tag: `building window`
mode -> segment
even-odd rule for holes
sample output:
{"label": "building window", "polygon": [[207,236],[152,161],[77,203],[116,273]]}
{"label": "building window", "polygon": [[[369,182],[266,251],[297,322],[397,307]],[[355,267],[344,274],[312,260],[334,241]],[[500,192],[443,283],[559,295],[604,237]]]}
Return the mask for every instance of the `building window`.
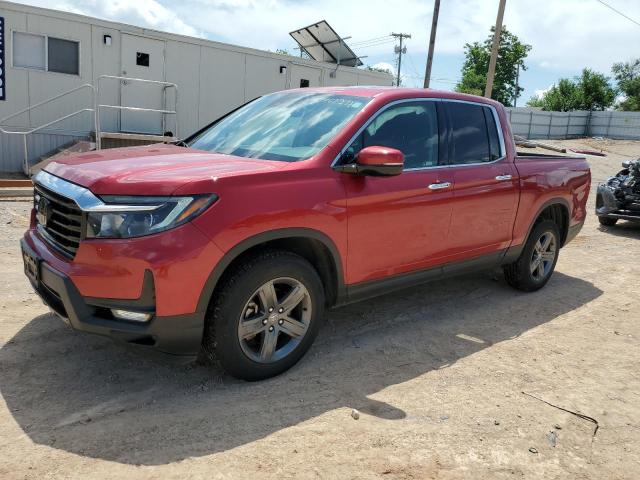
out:
{"label": "building window", "polygon": [[149,67],[150,63],[150,54],[141,52],[137,52],[136,55],[136,65],[140,66]]}
{"label": "building window", "polygon": [[14,32],[13,37],[13,66],[42,70],[46,70],[45,51],[45,37],[40,35],[36,35]]}
{"label": "building window", "polygon": [[300,87],[303,88],[309,87],[310,83],[308,79],[300,79]]}
{"label": "building window", "polygon": [[48,71],[75,75],[79,75],[79,43],[72,41],[49,37],[48,40]]}
{"label": "building window", "polygon": [[79,75],[79,42],[40,35],[17,32],[13,32],[13,66],[52,72]]}

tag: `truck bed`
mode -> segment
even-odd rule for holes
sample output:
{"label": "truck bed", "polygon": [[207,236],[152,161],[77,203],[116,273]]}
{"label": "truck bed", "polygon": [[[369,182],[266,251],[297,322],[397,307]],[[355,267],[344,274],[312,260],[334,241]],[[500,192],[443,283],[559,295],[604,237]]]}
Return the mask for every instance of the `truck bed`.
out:
{"label": "truck bed", "polygon": [[550,159],[564,159],[568,158],[585,159],[585,157],[573,154],[567,153],[563,154],[563,153],[548,154],[542,153],[537,153],[517,151],[516,154],[516,160],[525,160],[528,158],[541,160]]}

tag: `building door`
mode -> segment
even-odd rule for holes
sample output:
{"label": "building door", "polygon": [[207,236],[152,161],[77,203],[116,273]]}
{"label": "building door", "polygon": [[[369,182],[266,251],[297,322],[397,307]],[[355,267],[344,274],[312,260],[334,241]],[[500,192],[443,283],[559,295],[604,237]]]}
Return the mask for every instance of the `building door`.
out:
{"label": "building door", "polygon": [[291,64],[290,88],[318,87],[322,85],[321,79],[322,71],[321,69],[312,67],[295,64]]}
{"label": "building door", "polygon": [[[126,77],[150,80],[163,81],[165,68],[164,47],[163,41],[127,34],[122,34],[121,50],[122,76]],[[121,106],[147,108],[158,110],[164,109],[163,95],[164,97],[163,86],[127,80],[122,80],[121,85]],[[126,132],[154,134],[162,134],[162,115],[157,113],[121,110],[121,131]]]}

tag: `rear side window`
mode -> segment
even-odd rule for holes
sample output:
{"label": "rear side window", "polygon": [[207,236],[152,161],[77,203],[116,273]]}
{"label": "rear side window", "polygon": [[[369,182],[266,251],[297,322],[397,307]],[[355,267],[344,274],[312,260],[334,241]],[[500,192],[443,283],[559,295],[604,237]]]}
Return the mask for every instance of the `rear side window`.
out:
{"label": "rear side window", "polygon": [[494,118],[490,108],[472,104],[455,102],[447,102],[447,108],[451,129],[451,143],[452,164],[467,164],[489,162],[500,158],[500,143]]}
{"label": "rear side window", "polygon": [[494,115],[492,110],[487,107],[483,107],[487,128],[489,139],[491,161],[499,159],[501,156],[501,150],[499,137]]}

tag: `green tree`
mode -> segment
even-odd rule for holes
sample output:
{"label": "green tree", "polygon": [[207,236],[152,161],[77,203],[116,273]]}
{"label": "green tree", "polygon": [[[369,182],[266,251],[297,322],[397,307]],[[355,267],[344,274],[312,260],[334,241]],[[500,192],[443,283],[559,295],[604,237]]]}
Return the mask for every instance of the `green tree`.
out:
{"label": "green tree", "polygon": [[612,66],[612,70],[620,91],[626,97],[617,106],[618,109],[628,111],[640,111],[640,58],[629,62],[623,63],[616,63]]}
{"label": "green tree", "polygon": [[617,91],[610,85],[610,79],[601,73],[595,72],[586,68],[583,71],[578,83],[579,93],[582,98],[582,104],[581,108],[585,110],[604,110],[614,105]]}
{"label": "green tree", "polygon": [[[516,35],[503,28],[501,33],[492,94],[492,98],[499,101],[507,106],[511,106],[515,98],[519,97],[524,89],[517,85],[518,67],[523,71],[527,68],[524,61],[531,49],[531,45],[522,43]],[[462,77],[455,89],[459,92],[480,95],[484,93],[495,27],[491,27],[491,33],[483,43],[477,42],[465,44],[465,61],[462,68]]]}
{"label": "green tree", "polygon": [[602,74],[586,68],[582,71],[581,76],[574,79],[561,79],[554,85],[540,98],[531,99],[526,105],[534,107],[540,107],[544,110],[551,111],[598,110],[604,110],[614,104],[616,93],[615,89],[610,85],[609,78]]}

